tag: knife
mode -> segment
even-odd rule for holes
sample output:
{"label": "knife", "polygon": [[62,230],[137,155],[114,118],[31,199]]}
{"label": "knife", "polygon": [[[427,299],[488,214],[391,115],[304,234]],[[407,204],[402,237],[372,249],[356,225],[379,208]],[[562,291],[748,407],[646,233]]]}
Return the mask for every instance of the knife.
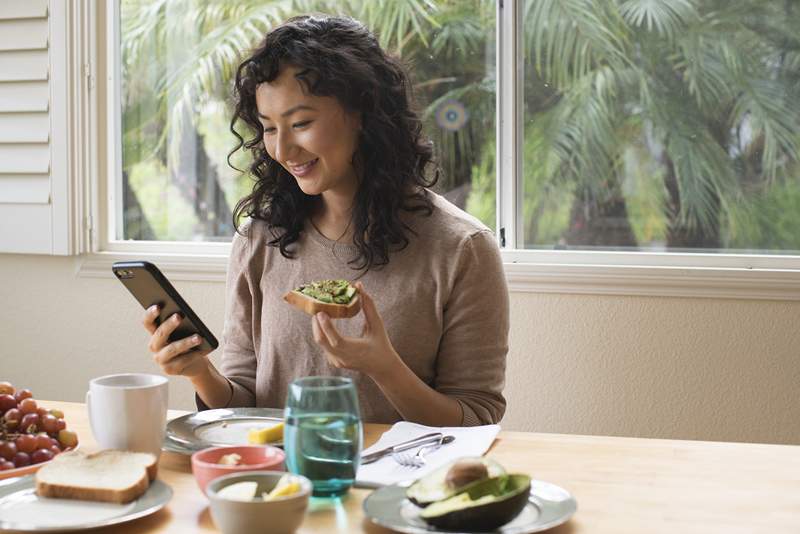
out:
{"label": "knife", "polygon": [[361,465],[370,464],[389,454],[413,448],[431,443],[435,443],[443,441],[444,435],[440,432],[436,432],[423,435],[385,448],[368,454],[362,455],[361,460]]}

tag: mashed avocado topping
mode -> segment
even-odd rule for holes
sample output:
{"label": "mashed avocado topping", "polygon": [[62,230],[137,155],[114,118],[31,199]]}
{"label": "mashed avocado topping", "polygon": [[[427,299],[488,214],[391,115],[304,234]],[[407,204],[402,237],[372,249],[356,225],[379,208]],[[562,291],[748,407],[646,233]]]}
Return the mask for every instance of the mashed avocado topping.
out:
{"label": "mashed avocado topping", "polygon": [[325,280],[317,281],[302,285],[295,290],[304,295],[324,303],[332,303],[345,305],[349,304],[356,292],[356,288],[351,285],[348,281],[339,279],[340,280]]}

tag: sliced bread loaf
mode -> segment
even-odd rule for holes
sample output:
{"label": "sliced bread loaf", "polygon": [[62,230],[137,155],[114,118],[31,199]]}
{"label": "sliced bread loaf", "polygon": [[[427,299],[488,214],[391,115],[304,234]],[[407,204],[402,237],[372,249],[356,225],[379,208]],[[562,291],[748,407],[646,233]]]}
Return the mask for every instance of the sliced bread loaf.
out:
{"label": "sliced bread loaf", "polygon": [[99,501],[118,503],[127,503],[144,494],[157,472],[157,459],[153,454],[113,450],[104,450],[90,455],[79,450],[60,454],[36,473],[36,490],[38,495],[44,497]]}

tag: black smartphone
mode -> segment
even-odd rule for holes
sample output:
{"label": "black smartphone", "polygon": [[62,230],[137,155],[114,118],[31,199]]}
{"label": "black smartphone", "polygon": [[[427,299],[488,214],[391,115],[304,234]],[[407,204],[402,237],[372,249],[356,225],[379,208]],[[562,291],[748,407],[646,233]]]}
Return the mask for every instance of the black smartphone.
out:
{"label": "black smartphone", "polygon": [[169,337],[170,343],[198,333],[203,339],[203,343],[191,349],[212,351],[218,347],[218,341],[197,316],[168,280],[154,264],[144,261],[131,261],[129,262],[115,262],[112,266],[113,273],[125,286],[145,310],[156,303],[160,308],[160,312],[155,321],[157,326],[177,312],[182,316],[182,321]]}

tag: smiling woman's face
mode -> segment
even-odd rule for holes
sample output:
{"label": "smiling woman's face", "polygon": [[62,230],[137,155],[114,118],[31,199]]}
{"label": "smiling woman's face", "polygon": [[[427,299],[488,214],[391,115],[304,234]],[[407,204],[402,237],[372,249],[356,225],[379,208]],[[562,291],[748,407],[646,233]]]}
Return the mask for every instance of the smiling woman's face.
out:
{"label": "smiling woman's face", "polygon": [[336,98],[316,96],[307,93],[302,85],[295,77],[299,69],[287,65],[273,82],[259,84],[256,90],[256,103],[264,131],[263,140],[267,153],[295,177],[301,190],[308,195],[315,195],[331,192],[353,198],[358,186],[358,181],[352,161],[357,148],[360,119],[358,114],[345,111]]}

